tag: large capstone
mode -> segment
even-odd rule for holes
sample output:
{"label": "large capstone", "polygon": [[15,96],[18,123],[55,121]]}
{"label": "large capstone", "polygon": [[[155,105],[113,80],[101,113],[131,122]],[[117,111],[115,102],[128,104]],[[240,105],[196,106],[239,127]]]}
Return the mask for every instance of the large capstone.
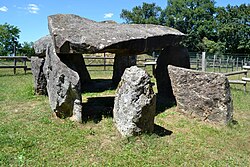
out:
{"label": "large capstone", "polygon": [[60,60],[54,49],[53,45],[49,45],[47,49],[46,58],[43,70],[44,70],[45,75],[47,82],[47,89],[51,108],[57,117],[63,118],[70,117],[71,120],[79,122],[82,122],[82,101],[80,87],[80,78],[77,72],[70,68]]}
{"label": "large capstone", "polygon": [[147,132],[149,133],[153,132],[154,126],[154,121],[156,106],[156,101],[149,75],[143,70],[135,66],[126,69],[122,77],[116,92],[113,114],[115,124],[119,132],[124,136],[130,136],[137,135],[143,132]]}
{"label": "large capstone", "polygon": [[31,68],[33,76],[34,84],[34,89],[36,94],[41,95],[47,95],[47,91],[46,87],[47,83],[43,70],[43,67],[45,62],[45,58],[33,57],[31,57]]}
{"label": "large capstone", "polygon": [[172,65],[180,67],[189,68],[190,68],[190,64],[189,57],[187,49],[179,46],[170,46],[163,49],[157,60],[157,65],[155,73],[155,75],[157,83],[158,94],[159,98],[158,99],[164,102],[173,102],[175,101],[172,89],[171,83],[168,72],[168,65]]}
{"label": "large capstone", "polygon": [[227,78],[223,74],[215,73],[211,73],[191,70],[177,67],[169,65],[168,68],[172,86],[174,94],[176,98],[177,104],[177,109],[181,112],[192,117],[196,117],[202,120],[222,124],[227,124],[233,117],[233,104],[231,96],[229,83]]}
{"label": "large capstone", "polygon": [[107,22],[96,22],[76,15],[70,14],[58,14],[56,15],[52,15],[48,17],[48,23],[50,35],[52,36],[53,42],[57,53],[69,54],[70,53],[95,53],[100,52],[121,53],[125,53],[129,55],[134,54],[134,55],[154,50],[160,50],[164,47],[178,44],[183,38],[186,35],[175,29],[164,26],[148,24],[118,24]]}

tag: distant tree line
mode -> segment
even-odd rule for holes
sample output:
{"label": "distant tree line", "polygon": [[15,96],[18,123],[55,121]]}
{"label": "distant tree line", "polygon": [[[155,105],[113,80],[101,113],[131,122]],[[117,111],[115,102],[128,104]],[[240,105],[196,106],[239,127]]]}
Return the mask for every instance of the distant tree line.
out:
{"label": "distant tree line", "polygon": [[0,26],[0,56],[5,56],[17,54],[15,55],[21,55],[30,57],[30,56],[34,55],[33,42],[25,42],[21,43],[18,41],[20,32],[21,32],[19,28],[15,26],[6,23],[1,25]]}
{"label": "distant tree line", "polygon": [[166,8],[163,9],[155,4],[143,3],[142,6],[136,6],[131,11],[123,9],[120,16],[126,23],[141,24],[157,24],[175,28],[188,35],[188,37],[181,43],[191,51],[199,52],[201,51],[205,51],[216,54],[221,53],[250,53],[250,4],[243,4],[236,6],[227,5],[226,7],[215,7],[215,0],[168,0]]}

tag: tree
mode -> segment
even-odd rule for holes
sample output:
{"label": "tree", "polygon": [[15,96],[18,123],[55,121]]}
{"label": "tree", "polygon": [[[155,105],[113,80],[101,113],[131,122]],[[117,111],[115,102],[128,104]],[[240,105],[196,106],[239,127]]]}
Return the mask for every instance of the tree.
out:
{"label": "tree", "polygon": [[215,7],[215,0],[168,0],[168,6],[163,10],[154,3],[150,4],[145,3],[141,6],[136,6],[130,11],[122,9],[121,18],[125,19],[126,23],[155,24],[160,24],[175,28],[188,35],[187,38],[183,41],[183,45],[187,47],[191,51],[208,51],[212,53],[250,53],[250,5],[243,4],[239,6]]}
{"label": "tree", "polygon": [[217,29],[218,41],[226,43],[225,44],[226,52],[231,53],[249,53],[250,51],[250,5],[243,4],[239,6],[232,6],[228,5],[227,7],[219,7],[217,10],[216,20],[217,22]]}
{"label": "tree", "polygon": [[18,42],[20,30],[15,26],[4,23],[6,24],[0,25],[0,55],[2,56],[6,56],[12,53],[14,53],[14,48],[16,48],[20,46],[19,42]]}
{"label": "tree", "polygon": [[205,37],[202,40],[202,42],[203,44],[206,52],[218,55],[225,52],[225,41],[224,43],[219,41],[217,42],[210,40]]}
{"label": "tree", "polygon": [[161,24],[161,15],[162,9],[154,3],[151,4],[147,3],[144,2],[142,6],[137,6],[132,9],[132,11],[127,10],[123,9],[120,15],[121,18],[124,19],[125,19],[126,23],[143,24]]}
{"label": "tree", "polygon": [[215,0],[168,0],[168,4],[165,10],[165,21],[167,26],[175,28],[188,35],[187,39],[184,41],[184,45],[189,48],[190,51],[201,51],[205,50],[202,40],[205,37],[211,40],[216,40],[216,34],[215,29],[216,23],[214,19],[214,15],[216,11],[215,4]]}
{"label": "tree", "polygon": [[19,54],[30,57],[34,55],[35,53],[33,46],[33,42],[24,42],[23,44],[22,42],[20,49],[18,51]]}

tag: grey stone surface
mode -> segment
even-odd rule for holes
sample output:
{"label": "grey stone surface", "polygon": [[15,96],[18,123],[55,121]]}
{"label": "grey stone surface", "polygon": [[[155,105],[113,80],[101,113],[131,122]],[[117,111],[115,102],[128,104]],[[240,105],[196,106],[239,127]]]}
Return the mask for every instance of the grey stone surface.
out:
{"label": "grey stone surface", "polygon": [[114,103],[113,116],[114,121],[116,126],[118,130],[123,136],[127,137],[140,134],[141,133],[146,132],[150,133],[153,132],[154,126],[154,121],[156,106],[156,101],[149,75],[143,70],[135,66],[126,69],[124,73],[117,89]]}
{"label": "grey stone surface", "polygon": [[180,41],[185,35],[179,31],[175,29],[164,26],[157,25],[143,24],[116,24],[108,22],[96,22],[76,15],[70,14],[58,14],[56,15],[52,15],[48,17],[49,32],[52,37],[55,47],[57,53],[85,53],[108,52],[115,53],[120,52],[130,54],[135,54],[144,53],[150,50],[155,50],[160,49],[166,46],[174,45]]}
{"label": "grey stone surface", "polygon": [[198,71],[191,70],[177,67],[169,65],[168,67],[169,73],[171,80],[173,91],[177,101],[177,109],[182,112],[192,117],[196,117],[202,120],[222,124],[226,124],[233,119],[233,103],[230,91],[230,88],[228,80],[223,74],[215,73],[210,73]]}
{"label": "grey stone surface", "polygon": [[33,76],[34,84],[34,89],[36,94],[41,95],[47,95],[47,91],[46,87],[47,83],[43,70],[44,62],[45,62],[45,58],[33,57],[31,57],[31,68]]}
{"label": "grey stone surface", "polygon": [[114,60],[113,68],[113,72],[112,81],[114,85],[118,85],[125,70],[125,69],[130,67],[136,65],[137,56],[135,55],[130,55],[116,54]]}
{"label": "grey stone surface", "polygon": [[49,45],[47,49],[45,63],[43,68],[47,82],[47,89],[51,108],[55,115],[62,118],[70,117],[71,120],[79,122],[82,122],[82,101],[80,87],[80,78],[77,72],[68,67],[67,65],[62,62],[56,53],[53,45]]}
{"label": "grey stone surface", "polygon": [[190,68],[190,63],[189,58],[188,51],[186,48],[178,46],[170,46],[163,49],[157,60],[157,65],[155,73],[156,80],[157,82],[158,96],[163,99],[169,101],[174,101],[173,91],[172,90],[171,83],[168,72],[168,65],[172,65],[180,67],[189,68]]}
{"label": "grey stone surface", "polygon": [[48,36],[45,36],[34,42],[34,46],[35,54],[39,57],[44,57],[46,56],[46,52],[47,46],[52,44],[52,39],[50,35],[46,35]]}
{"label": "grey stone surface", "polygon": [[77,72],[80,78],[81,84],[81,91],[85,90],[85,88],[91,80],[90,74],[89,73],[86,67],[84,59],[82,54],[76,54],[69,56],[71,55],[65,54],[61,54],[63,55],[58,54],[58,57],[59,55],[61,61],[68,66],[68,67]]}

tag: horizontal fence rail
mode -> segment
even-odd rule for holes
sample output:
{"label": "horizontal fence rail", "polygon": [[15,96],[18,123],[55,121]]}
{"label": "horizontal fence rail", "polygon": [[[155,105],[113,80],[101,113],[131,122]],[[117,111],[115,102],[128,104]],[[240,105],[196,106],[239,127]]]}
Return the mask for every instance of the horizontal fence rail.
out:
{"label": "horizontal fence rail", "polygon": [[[24,56],[0,56],[0,69],[3,68],[13,68],[13,71],[15,75],[16,73],[16,69],[20,68],[23,69],[24,69],[25,75],[27,71],[32,69],[27,66],[27,61],[31,61],[30,60],[28,57]],[[10,62],[8,61],[13,61],[13,62],[12,66],[10,63],[4,64],[4,62],[3,64],[4,60]],[[17,65],[18,61],[21,61],[22,63],[22,65]]]}

